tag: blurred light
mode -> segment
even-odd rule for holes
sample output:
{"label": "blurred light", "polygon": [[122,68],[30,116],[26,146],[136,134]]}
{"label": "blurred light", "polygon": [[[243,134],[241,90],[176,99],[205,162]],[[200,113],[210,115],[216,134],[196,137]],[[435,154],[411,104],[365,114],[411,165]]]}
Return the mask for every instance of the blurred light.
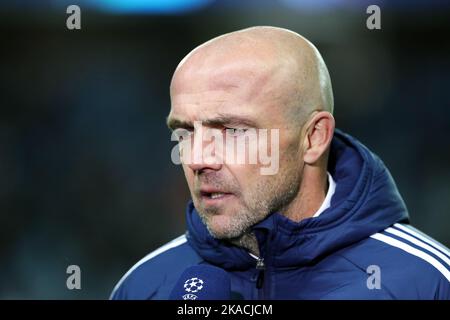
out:
{"label": "blurred light", "polygon": [[204,7],[208,4],[212,2],[212,0],[85,0],[86,3],[92,6],[103,10],[120,13],[180,13],[197,10]]}
{"label": "blurred light", "polygon": [[342,0],[278,0],[279,3],[295,10],[314,10],[312,11],[332,10],[336,8],[343,9],[354,9],[358,10],[361,8],[366,8],[370,5],[377,5],[382,8],[398,9],[415,11],[413,10],[433,9],[440,8],[445,9],[450,7],[450,1],[446,0],[429,0],[425,1],[421,0],[398,0],[394,1],[382,0],[360,0],[356,1]]}
{"label": "blurred light", "polygon": [[280,0],[280,2],[287,6],[291,8],[298,9],[318,9],[316,10],[322,9],[326,9],[338,6],[342,6],[348,4],[348,1],[342,0]]}

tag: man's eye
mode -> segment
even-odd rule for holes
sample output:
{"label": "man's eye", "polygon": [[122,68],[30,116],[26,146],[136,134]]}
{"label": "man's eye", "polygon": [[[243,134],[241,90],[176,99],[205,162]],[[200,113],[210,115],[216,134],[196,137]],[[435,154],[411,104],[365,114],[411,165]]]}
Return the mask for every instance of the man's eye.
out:
{"label": "man's eye", "polygon": [[184,140],[189,138],[193,133],[193,130],[185,129],[183,129],[179,128],[175,130],[174,133],[178,142],[180,142]]}
{"label": "man's eye", "polygon": [[241,128],[226,128],[227,135],[228,134],[232,136],[237,136],[245,134],[245,132],[249,129]]}
{"label": "man's eye", "polygon": [[193,134],[193,131],[189,131],[188,133],[183,135],[179,136],[179,140],[178,138],[179,142],[180,142],[184,140],[189,140]]}

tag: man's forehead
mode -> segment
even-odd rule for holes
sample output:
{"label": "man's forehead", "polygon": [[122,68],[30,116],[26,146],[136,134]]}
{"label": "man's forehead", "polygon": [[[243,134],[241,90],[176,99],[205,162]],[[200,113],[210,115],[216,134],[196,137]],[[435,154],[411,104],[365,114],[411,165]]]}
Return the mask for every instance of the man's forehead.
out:
{"label": "man's forehead", "polygon": [[265,85],[276,72],[275,68],[267,62],[249,59],[241,59],[229,60],[212,62],[211,60],[208,64],[203,64],[197,67],[195,64],[181,69],[175,73],[171,87],[171,92],[173,95],[187,93],[193,93],[201,91],[224,91],[236,89],[251,89],[251,87],[261,87]]}
{"label": "man's forehead", "polygon": [[254,115],[242,113],[219,112],[208,114],[202,113],[192,117],[188,117],[184,114],[173,113],[171,112],[167,118],[167,124],[171,129],[182,128],[194,127],[197,123],[206,126],[219,127],[234,126],[257,127],[259,126],[258,119]]}
{"label": "man's forehead", "polygon": [[[258,79],[259,85],[248,86],[247,84],[237,85],[232,85],[233,82],[224,82],[208,88],[204,90],[193,90],[172,94],[171,105],[170,119],[176,119],[191,124],[195,121],[201,121],[206,124],[219,124],[220,120],[229,125],[242,124],[246,126],[257,127],[261,125],[268,125],[270,121],[278,118],[283,112],[286,95],[283,91],[271,88],[266,83],[268,79]],[[224,121],[224,119],[229,119],[229,121]],[[186,125],[185,126],[192,127],[192,125]]]}
{"label": "man's forehead", "polygon": [[287,87],[280,70],[251,65],[244,67],[234,65],[230,67],[221,67],[217,70],[211,70],[211,72],[194,72],[187,76],[183,76],[179,80],[171,89],[171,98],[172,108],[185,112],[189,109],[201,109],[206,112],[215,111],[220,111],[237,108],[257,108],[256,112],[261,112],[265,104],[271,101],[288,95],[284,92]]}
{"label": "man's forehead", "polygon": [[[280,92],[274,92],[271,94],[263,94],[262,88],[259,93],[255,93],[244,90],[235,89],[230,91],[218,90],[211,90],[203,92],[193,93],[185,93],[172,96],[171,107],[170,113],[173,117],[198,120],[202,121],[225,114],[250,118],[264,119],[266,117],[274,117],[276,112],[280,112],[283,107],[285,96]],[[253,95],[254,99],[249,99],[249,95]],[[257,94],[261,96],[256,99]]]}

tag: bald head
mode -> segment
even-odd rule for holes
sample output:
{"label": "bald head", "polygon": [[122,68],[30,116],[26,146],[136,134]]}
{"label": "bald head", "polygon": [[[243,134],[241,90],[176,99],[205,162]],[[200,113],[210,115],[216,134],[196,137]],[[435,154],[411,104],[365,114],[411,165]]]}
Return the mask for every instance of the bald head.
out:
{"label": "bald head", "polygon": [[271,27],[252,27],[223,35],[215,38],[201,45],[188,54],[179,64],[174,74],[171,85],[171,94],[178,91],[187,92],[195,91],[201,81],[208,83],[208,90],[237,89],[242,88],[242,98],[255,99],[273,99],[279,102],[275,105],[292,119],[300,120],[299,124],[303,122],[312,111],[319,110],[333,112],[333,96],[331,82],[327,68],[320,54],[313,44],[298,34],[286,29]]}

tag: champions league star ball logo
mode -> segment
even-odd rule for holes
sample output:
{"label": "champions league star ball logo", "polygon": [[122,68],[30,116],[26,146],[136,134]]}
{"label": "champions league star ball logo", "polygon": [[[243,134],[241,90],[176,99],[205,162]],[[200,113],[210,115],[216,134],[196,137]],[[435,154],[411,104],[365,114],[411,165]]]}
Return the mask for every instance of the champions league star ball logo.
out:
{"label": "champions league star ball logo", "polygon": [[184,283],[184,288],[187,293],[188,294],[183,295],[183,299],[186,300],[196,300],[198,297],[193,293],[196,293],[203,289],[203,287],[204,281],[196,277],[189,279]]}
{"label": "champions league star ball logo", "polygon": [[199,291],[203,288],[203,280],[199,279],[195,277],[190,279],[185,282],[184,287],[185,291],[189,293],[195,293]]}

